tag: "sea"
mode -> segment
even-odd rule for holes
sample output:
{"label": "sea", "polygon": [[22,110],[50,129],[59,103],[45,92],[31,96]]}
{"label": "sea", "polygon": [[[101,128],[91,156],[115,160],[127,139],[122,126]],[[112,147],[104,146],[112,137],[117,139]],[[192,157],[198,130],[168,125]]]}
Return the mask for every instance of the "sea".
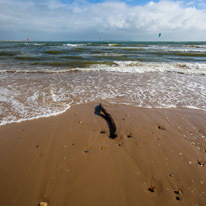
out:
{"label": "sea", "polygon": [[112,104],[125,104],[137,107],[152,108],[188,108],[206,111],[206,42],[113,42],[109,41],[89,42],[28,42],[20,42],[2,41],[0,44],[0,125],[43,117],[46,117],[63,113],[73,105],[92,102],[98,102],[105,101]]}

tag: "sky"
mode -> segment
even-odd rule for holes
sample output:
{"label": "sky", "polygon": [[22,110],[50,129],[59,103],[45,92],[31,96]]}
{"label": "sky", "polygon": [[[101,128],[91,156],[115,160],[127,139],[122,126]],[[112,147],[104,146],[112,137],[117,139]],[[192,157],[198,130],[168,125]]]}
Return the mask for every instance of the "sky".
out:
{"label": "sky", "polygon": [[[100,39],[107,41],[197,41],[206,41],[206,0],[117,0],[0,0],[0,40],[25,40],[27,36],[31,41],[92,41],[97,41]],[[162,33],[160,38],[158,33]]]}

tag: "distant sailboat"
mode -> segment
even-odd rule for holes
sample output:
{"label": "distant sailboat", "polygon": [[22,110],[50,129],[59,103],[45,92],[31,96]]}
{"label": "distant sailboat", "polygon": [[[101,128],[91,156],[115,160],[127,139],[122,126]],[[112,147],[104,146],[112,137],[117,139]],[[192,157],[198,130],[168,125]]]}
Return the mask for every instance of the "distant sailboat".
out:
{"label": "distant sailboat", "polygon": [[26,39],[26,43],[30,43],[29,42],[28,36]]}

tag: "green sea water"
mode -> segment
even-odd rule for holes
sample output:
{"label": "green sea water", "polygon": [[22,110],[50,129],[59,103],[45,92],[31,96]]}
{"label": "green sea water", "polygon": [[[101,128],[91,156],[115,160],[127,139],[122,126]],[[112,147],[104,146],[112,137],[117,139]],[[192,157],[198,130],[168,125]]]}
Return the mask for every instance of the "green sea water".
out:
{"label": "green sea water", "polygon": [[112,103],[118,103],[149,108],[173,108],[171,107],[191,108],[206,111],[206,42],[101,42],[28,42],[0,42],[0,125],[23,120],[59,114],[67,109],[72,105],[94,101],[99,102],[102,100]]}

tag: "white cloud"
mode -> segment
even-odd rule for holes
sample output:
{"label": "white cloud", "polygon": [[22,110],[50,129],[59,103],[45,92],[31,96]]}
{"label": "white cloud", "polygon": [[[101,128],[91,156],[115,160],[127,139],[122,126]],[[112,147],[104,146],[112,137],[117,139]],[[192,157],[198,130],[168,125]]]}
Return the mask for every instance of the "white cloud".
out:
{"label": "white cloud", "polygon": [[206,9],[206,4],[205,0],[198,0],[198,5],[201,9],[202,8]]}
{"label": "white cloud", "polygon": [[35,40],[91,40],[98,40],[100,34],[102,38],[108,40],[153,40],[157,39],[157,34],[161,31],[163,40],[206,40],[206,10],[199,10],[194,7],[187,7],[180,2],[165,1],[163,0],[157,3],[151,2],[143,6],[130,6],[122,2],[107,2],[95,4],[91,4],[85,1],[81,1],[81,3],[66,4],[56,0],[44,0],[40,1],[30,0],[24,0],[20,1],[12,0],[0,0],[0,39],[24,39],[28,35]]}

